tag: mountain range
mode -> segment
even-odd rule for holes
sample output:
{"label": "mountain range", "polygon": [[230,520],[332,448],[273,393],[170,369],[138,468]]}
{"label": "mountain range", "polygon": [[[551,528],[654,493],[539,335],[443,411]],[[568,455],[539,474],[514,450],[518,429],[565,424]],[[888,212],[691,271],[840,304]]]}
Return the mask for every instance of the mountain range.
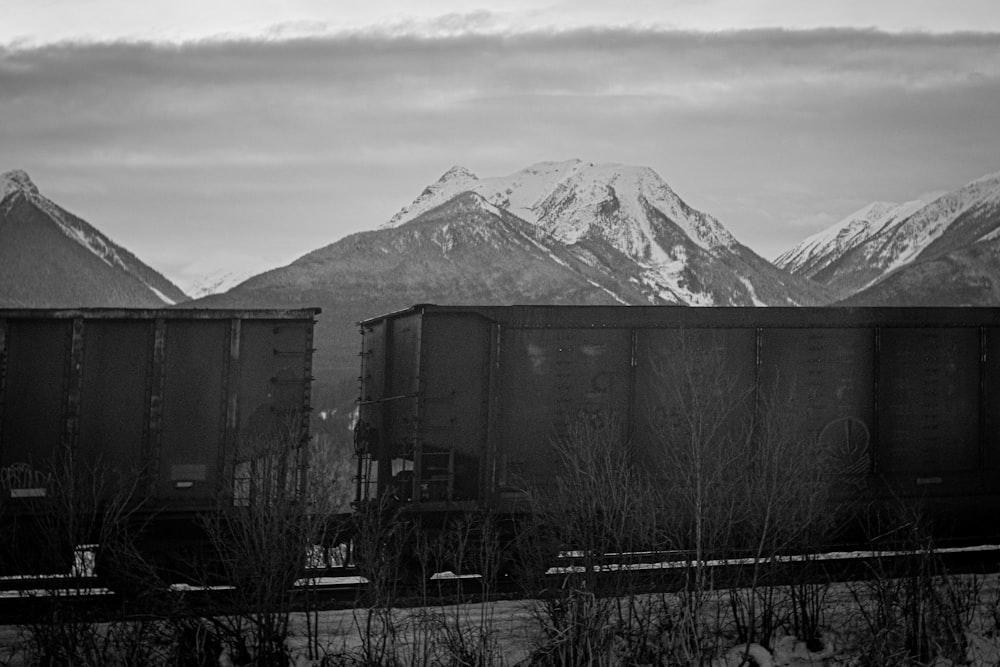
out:
{"label": "mountain range", "polygon": [[357,346],[356,320],[422,302],[459,303],[762,305],[991,305],[1000,304],[1000,174],[986,176],[932,200],[870,204],[769,262],[738,242],[717,219],[688,205],[650,168],[570,161],[538,163],[506,176],[480,178],[461,166],[451,168],[381,227],[351,235],[309,253],[286,266],[256,274],[216,274],[199,286],[193,302],[169,281],[87,223],[41,195],[26,173],[14,170],[0,176],[0,307],[157,306],[179,303],[196,307],[323,307],[318,330],[317,376],[337,393],[353,399]]}
{"label": "mountain range", "polygon": [[980,178],[930,201],[914,201],[898,204],[878,202],[862,208],[828,229],[808,238],[775,259],[775,265],[794,274],[820,283],[833,290],[842,305],[1000,305],[1000,180],[1000,172]]}
{"label": "mountain range", "polygon": [[807,305],[829,301],[829,295],[813,283],[788,276],[738,242],[718,220],[687,205],[651,168],[614,164],[597,164],[573,160],[536,164],[507,176],[480,179],[463,167],[453,167],[381,228],[394,229],[419,218],[462,193],[474,193],[495,209],[514,216],[538,230],[545,242],[565,249],[585,263],[623,277],[644,295],[644,303],[676,303],[692,305]]}
{"label": "mountain range", "polygon": [[43,196],[25,172],[16,170],[0,174],[0,307],[161,307],[187,300],[187,296],[171,282],[85,221],[70,213]]}

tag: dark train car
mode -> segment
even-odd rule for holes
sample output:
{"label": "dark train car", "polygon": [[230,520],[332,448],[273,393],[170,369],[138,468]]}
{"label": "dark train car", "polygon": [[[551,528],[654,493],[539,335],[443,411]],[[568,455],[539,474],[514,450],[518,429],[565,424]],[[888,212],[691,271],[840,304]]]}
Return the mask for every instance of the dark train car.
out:
{"label": "dark train car", "polygon": [[[0,565],[7,573],[63,568],[70,545],[56,545],[37,520],[47,512],[128,504],[128,515],[143,524],[143,548],[153,554],[198,536],[193,517],[227,503],[248,503],[241,477],[261,438],[295,429],[289,447],[301,448],[307,444],[314,320],[319,310],[82,309],[78,310],[0,310],[0,519],[8,545]],[[89,536],[77,534],[71,540],[86,540]]]}
{"label": "dark train car", "polygon": [[795,425],[799,433],[835,451],[842,494],[863,489],[883,498],[919,499],[927,508],[959,520],[974,516],[973,529],[988,537],[1000,534],[990,512],[997,509],[1000,489],[1000,308],[727,308],[555,306],[463,307],[423,305],[361,322],[363,341],[360,413],[357,431],[359,501],[391,496],[408,509],[425,514],[481,507],[505,508],[551,478],[555,469],[551,444],[588,416],[616,415],[641,457],[666,444],[654,425],[684,418],[686,406],[676,387],[706,381],[706,365],[719,364],[715,382],[724,383],[728,395],[756,410],[765,400],[771,413]]}

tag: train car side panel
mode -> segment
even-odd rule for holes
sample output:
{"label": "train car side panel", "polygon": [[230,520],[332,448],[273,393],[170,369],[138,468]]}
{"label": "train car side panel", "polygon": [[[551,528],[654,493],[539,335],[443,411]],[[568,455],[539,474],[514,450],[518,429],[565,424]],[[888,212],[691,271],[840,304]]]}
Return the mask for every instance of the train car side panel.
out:
{"label": "train car side panel", "polygon": [[415,471],[418,497],[422,501],[462,501],[479,500],[483,492],[483,460],[486,442],[490,327],[486,320],[474,314],[445,314],[425,315],[423,320],[420,387],[420,436],[416,444]]}
{"label": "train car side panel", "polygon": [[1000,492],[1000,327],[990,327],[983,330],[985,335],[983,352],[982,383],[984,470],[987,485],[992,493]]}
{"label": "train car side panel", "polygon": [[16,469],[28,474],[48,470],[59,450],[65,426],[66,412],[66,378],[68,370],[70,343],[72,336],[72,323],[68,321],[48,321],[39,319],[17,320],[7,320],[6,350],[7,354],[4,412],[0,437],[0,469],[7,471],[7,498],[26,480],[14,479]]}
{"label": "train car side panel", "polygon": [[386,319],[366,324],[362,329],[361,371],[359,379],[360,389],[358,416],[355,432],[355,447],[358,467],[356,473],[356,502],[376,497],[379,471],[377,462],[380,458],[387,431],[384,412],[386,356]]}
{"label": "train car side panel", "polygon": [[228,320],[206,321],[188,321],[180,320],[167,323],[162,418],[163,428],[159,458],[156,494],[159,499],[168,500],[173,506],[192,505],[214,506],[216,495],[221,486],[220,467],[225,425],[225,389],[230,325]]}
{"label": "train car side panel", "polygon": [[875,428],[875,333],[873,328],[811,328],[767,328],[761,330],[760,355],[760,404],[767,413],[764,418],[776,420],[777,426],[793,433],[804,442],[820,442],[829,453],[837,473],[848,488],[861,489],[872,471],[872,434]]}
{"label": "train car side panel", "polygon": [[133,482],[146,472],[143,468],[148,453],[145,446],[152,332],[152,322],[137,320],[92,320],[85,323],[79,430],[77,449],[81,459],[94,473],[101,475],[113,470],[124,484]]}
{"label": "train car side panel", "polygon": [[[485,428],[487,480],[495,485],[478,496],[505,511],[521,511],[526,491],[552,484],[558,474],[559,448],[579,425],[622,423],[638,464],[669,482],[670,465],[684,461],[677,445],[697,444],[694,430],[712,420],[712,436],[732,445],[754,447],[771,427],[783,425],[803,447],[819,443],[836,468],[832,501],[863,499],[874,513],[901,503],[932,516],[943,537],[995,533],[995,526],[953,521],[976,507],[995,506],[1000,485],[1000,308],[696,308],[535,306],[477,307],[423,305],[361,323],[366,332],[361,415],[380,436],[357,442],[383,442],[389,457],[420,467],[420,453],[473,452]],[[420,488],[398,498],[420,512],[420,496]],[[484,319],[491,336],[463,323],[469,316]],[[461,476],[451,463],[445,478],[459,485]],[[488,353],[492,373],[480,372]]]}
{"label": "train car side panel", "polygon": [[297,428],[308,395],[303,395],[303,387],[308,385],[309,356],[311,352],[310,330],[300,323],[262,320],[244,320],[241,327],[240,342],[240,368],[238,389],[240,401],[240,430],[282,436],[281,430],[287,427]]}
{"label": "train car side panel", "polygon": [[615,420],[626,421],[629,412],[631,343],[630,331],[625,328],[605,329],[559,328],[557,321],[552,328],[508,328],[502,332],[499,388],[499,402],[502,407],[497,421],[501,440],[497,455],[498,486],[501,490],[514,491],[545,483],[552,475],[558,460],[553,444],[568,436],[573,423]]}
{"label": "train car side panel", "polygon": [[[233,502],[240,505],[252,502],[255,494],[301,491],[304,487],[304,458],[296,455],[288,456],[289,449],[295,454],[305,445],[308,434],[308,407],[311,358],[311,327],[295,321],[247,320],[239,322],[239,377],[236,389],[238,397],[238,429],[226,443],[230,450],[226,452],[227,474],[233,474]],[[230,402],[234,396],[230,389]]]}
{"label": "train car side panel", "polygon": [[414,470],[416,446],[420,433],[419,402],[423,315],[418,310],[384,317],[365,325],[362,355],[361,397],[355,442],[359,455],[357,499],[362,500],[388,494],[408,502],[419,499],[420,493],[415,485]]}
{"label": "train car side panel", "polygon": [[[75,535],[57,531],[66,543],[59,545],[51,533],[51,511],[63,518],[87,502],[110,500],[112,493],[129,502],[129,523],[115,530],[135,530],[136,547],[153,563],[168,562],[180,543],[204,551],[210,547],[199,525],[198,512],[219,509],[220,493],[232,488],[225,454],[238,428],[266,436],[285,417],[299,420],[298,429],[281,444],[294,450],[290,459],[282,452],[273,458],[301,470],[294,455],[307,443],[314,310],[48,309],[0,309],[0,505],[0,537],[15,548],[0,554],[0,573],[65,572],[72,560],[74,545],[100,541],[100,521],[80,523],[88,529]],[[114,572],[99,552],[97,571]],[[72,496],[82,488],[87,497]]]}
{"label": "train car side panel", "polygon": [[384,408],[386,423],[383,445],[387,447],[393,459],[411,458],[418,425],[418,401],[421,348],[421,334],[422,318],[418,313],[414,315],[394,318],[388,322],[387,342],[385,401]]}
{"label": "train car side panel", "polygon": [[636,331],[636,387],[633,401],[634,433],[641,465],[667,476],[674,474],[670,469],[687,455],[684,448],[703,430],[713,432],[717,438],[747,439],[753,415],[756,347],[756,331],[750,328],[704,329],[665,329],[643,328]]}
{"label": "train car side panel", "polygon": [[976,327],[953,328],[887,328],[880,329],[879,354],[879,421],[877,471],[906,493],[922,495],[967,494],[980,490],[980,331]]}

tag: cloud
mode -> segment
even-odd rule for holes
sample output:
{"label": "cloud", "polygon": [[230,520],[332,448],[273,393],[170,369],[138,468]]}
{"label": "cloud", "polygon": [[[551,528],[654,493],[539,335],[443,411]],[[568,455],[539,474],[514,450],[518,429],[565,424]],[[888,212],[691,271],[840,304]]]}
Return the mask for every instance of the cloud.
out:
{"label": "cloud", "polygon": [[358,32],[429,37],[455,36],[472,31],[482,34],[512,34],[533,30],[570,31],[596,26],[627,28],[698,30],[702,31],[745,30],[778,26],[799,30],[835,26],[901,31],[950,32],[964,30],[1000,30],[1000,13],[994,0],[896,0],[840,0],[823,3],[808,3],[795,0],[624,0],[491,0],[486,10],[467,0],[372,0],[350,3],[332,3],[327,0],[257,0],[250,2],[236,0],[145,0],[140,3],[117,0],[46,0],[42,2],[9,3],[0,26],[0,43],[20,38],[26,43],[50,43],[74,38],[95,41],[138,38],[178,42],[209,38],[245,38],[282,39]]}
{"label": "cloud", "polygon": [[1000,35],[981,33],[934,35],[839,29],[800,31],[769,29],[712,33],[630,28],[482,32],[495,17],[485,14],[441,18],[441,34],[392,28],[297,39],[207,40],[168,45],[141,42],[77,43],[0,50],[0,169],[25,167],[57,202],[62,193],[93,222],[142,256],[155,255],[174,268],[191,264],[168,245],[179,238],[253,257],[300,254],[348,233],[378,226],[452,164],[461,163],[484,175],[506,173],[535,161],[571,157],[652,165],[688,202],[717,216],[742,240],[767,255],[803,230],[791,224],[823,210],[837,217],[845,200],[908,199],[923,191],[953,186],[999,167],[1000,143],[993,116],[1000,105]]}

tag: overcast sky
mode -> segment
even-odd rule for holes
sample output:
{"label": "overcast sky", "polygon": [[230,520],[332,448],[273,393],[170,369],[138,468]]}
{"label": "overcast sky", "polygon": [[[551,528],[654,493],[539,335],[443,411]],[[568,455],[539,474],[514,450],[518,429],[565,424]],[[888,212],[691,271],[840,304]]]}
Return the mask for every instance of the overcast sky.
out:
{"label": "overcast sky", "polygon": [[355,231],[376,228],[455,163],[485,177],[507,174],[537,161],[575,159],[650,165],[690,204],[715,216],[744,243],[768,258],[873,200],[903,201],[954,188],[1000,168],[1000,4],[994,0],[851,0],[818,3],[799,0],[649,0],[493,1],[479,9],[469,0],[393,1],[35,0],[2,7],[0,26],[0,171],[24,168],[46,196],[83,217],[180,285],[218,269],[275,267]]}

